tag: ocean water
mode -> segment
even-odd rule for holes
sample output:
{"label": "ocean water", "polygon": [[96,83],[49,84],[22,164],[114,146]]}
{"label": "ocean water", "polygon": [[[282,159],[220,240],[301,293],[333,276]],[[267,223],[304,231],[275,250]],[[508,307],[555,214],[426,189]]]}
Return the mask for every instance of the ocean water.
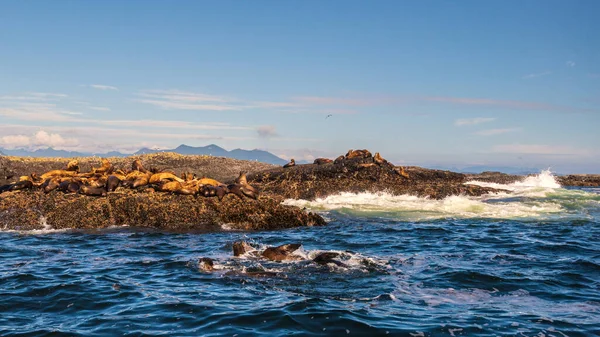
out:
{"label": "ocean water", "polygon": [[[165,233],[126,228],[87,232],[64,231],[0,232],[0,336],[131,336],[154,335],[179,336],[276,336],[280,335],[319,336],[600,336],[600,188],[561,188],[548,171],[537,176],[511,185],[494,185],[513,192],[474,198],[459,196],[438,200],[384,194],[342,194],[315,201],[289,200],[285,202],[318,211],[329,220],[329,226],[266,232]],[[289,243],[301,242],[300,261],[275,263],[247,256],[232,258],[232,242],[245,239],[258,248]],[[346,266],[318,265],[309,260],[322,251],[337,251]],[[199,257],[214,258],[216,270],[210,273],[198,270]],[[276,274],[263,277],[249,272],[268,271]]]}

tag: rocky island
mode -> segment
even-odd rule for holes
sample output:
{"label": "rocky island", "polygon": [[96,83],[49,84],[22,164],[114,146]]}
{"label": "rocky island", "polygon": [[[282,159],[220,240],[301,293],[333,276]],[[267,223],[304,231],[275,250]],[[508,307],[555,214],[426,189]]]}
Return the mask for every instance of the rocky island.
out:
{"label": "rocky island", "polygon": [[[7,230],[61,229],[66,228],[91,229],[125,225],[179,231],[266,230],[305,226],[325,225],[325,220],[317,214],[292,206],[281,204],[287,198],[312,200],[343,192],[385,192],[397,195],[406,194],[437,199],[459,194],[475,196],[498,191],[492,188],[464,184],[473,179],[506,183],[520,178],[496,173],[473,175],[408,166],[404,167],[395,166],[378,155],[365,150],[351,151],[334,160],[319,158],[314,164],[277,166],[256,162],[208,156],[188,156],[171,153],[161,153],[120,158],[101,159],[96,157],[70,159],[64,158],[42,158],[0,157],[0,229]],[[586,177],[585,183],[597,185],[598,177]]]}

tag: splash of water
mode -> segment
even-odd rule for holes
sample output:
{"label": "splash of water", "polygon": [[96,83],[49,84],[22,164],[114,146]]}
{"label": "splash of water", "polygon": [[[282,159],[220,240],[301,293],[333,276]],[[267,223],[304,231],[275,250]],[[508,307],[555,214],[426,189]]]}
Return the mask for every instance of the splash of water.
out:
{"label": "splash of water", "polygon": [[286,199],[285,204],[325,211],[336,211],[356,216],[377,216],[412,221],[451,218],[471,218],[553,220],[590,219],[590,214],[575,206],[584,204],[588,207],[590,202],[598,205],[599,196],[595,193],[563,189],[549,170],[544,170],[539,174],[511,184],[502,184],[473,181],[467,183],[511,191],[474,197],[461,195],[448,197],[441,200],[435,200],[407,195],[394,195],[382,192],[378,193],[351,193],[345,192],[312,201]]}

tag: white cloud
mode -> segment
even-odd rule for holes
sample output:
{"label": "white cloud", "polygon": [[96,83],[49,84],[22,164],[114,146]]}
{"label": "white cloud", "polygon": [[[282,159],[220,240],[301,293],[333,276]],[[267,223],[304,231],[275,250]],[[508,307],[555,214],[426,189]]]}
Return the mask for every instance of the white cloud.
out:
{"label": "white cloud", "polygon": [[278,136],[275,126],[269,125],[262,125],[264,126],[260,126],[257,128],[257,132],[260,138],[268,138]]}
{"label": "white cloud", "polygon": [[463,119],[459,119],[455,120],[454,125],[458,126],[471,125],[475,125],[483,123],[491,122],[497,119],[495,118],[491,118],[477,117],[479,118]]}
{"label": "white cloud", "polygon": [[104,90],[113,90],[118,91],[118,88],[113,86],[108,85],[94,84],[89,85],[89,86],[95,89]]}
{"label": "white cloud", "polygon": [[552,72],[548,71],[543,71],[545,72],[538,73],[534,73],[526,75],[523,76],[522,79],[530,79],[544,76],[552,74]]}
{"label": "white cloud", "polygon": [[485,136],[489,136],[503,134],[508,133],[515,132],[520,130],[520,128],[506,128],[502,129],[492,129],[482,130],[474,133],[477,135]]}
{"label": "white cloud", "polygon": [[566,64],[568,67],[573,67],[577,64],[573,61],[567,61]]}
{"label": "white cloud", "polygon": [[31,136],[21,135],[11,135],[0,137],[0,144],[4,147],[8,148],[27,147],[32,149],[49,147],[56,148],[71,148],[79,145],[79,141],[74,138],[65,138],[56,133],[49,133],[43,130],[41,130]]}

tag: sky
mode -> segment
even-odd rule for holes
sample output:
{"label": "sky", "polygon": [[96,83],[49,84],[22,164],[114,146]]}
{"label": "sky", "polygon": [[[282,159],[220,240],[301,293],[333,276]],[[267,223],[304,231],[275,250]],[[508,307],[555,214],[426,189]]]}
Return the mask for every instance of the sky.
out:
{"label": "sky", "polygon": [[144,147],[167,149],[183,144],[193,146],[218,145],[227,149],[264,149],[286,159],[311,160],[317,157],[334,158],[350,149],[368,149],[399,165],[462,167],[476,165],[548,168],[562,172],[600,173],[600,1],[348,1],[150,1],[6,1],[0,2],[0,148],[50,148],[91,152],[119,151],[129,153]]}

